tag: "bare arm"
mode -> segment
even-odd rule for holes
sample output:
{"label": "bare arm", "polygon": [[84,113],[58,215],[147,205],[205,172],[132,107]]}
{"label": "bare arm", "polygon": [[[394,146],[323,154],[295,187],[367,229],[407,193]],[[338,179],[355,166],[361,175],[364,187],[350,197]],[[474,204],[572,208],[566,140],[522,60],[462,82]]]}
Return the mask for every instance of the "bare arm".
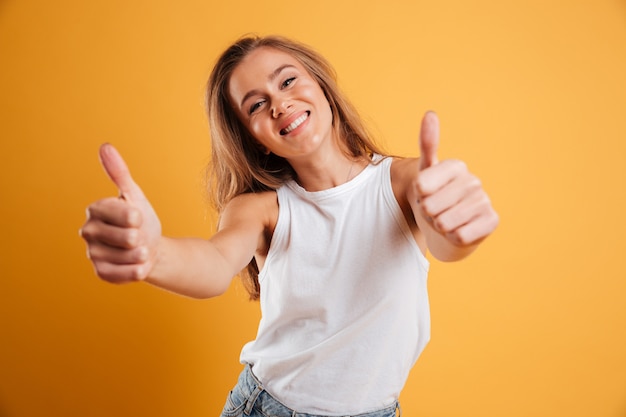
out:
{"label": "bare arm", "polygon": [[132,179],[124,161],[116,150],[110,145],[104,145],[100,151],[101,161],[107,173],[120,190],[120,198],[107,198],[94,203],[87,209],[87,220],[79,232],[88,245],[88,255],[94,266],[97,275],[107,282],[124,283],[143,280],[159,287],[184,295],[196,298],[206,298],[222,294],[228,287],[232,278],[252,259],[264,236],[264,200],[253,196],[243,196],[234,199],[224,212],[218,232],[209,240],[190,238],[175,239],[162,236],[160,222],[155,212],[139,187]]}
{"label": "bare arm", "polygon": [[439,124],[437,116],[433,113],[427,113],[423,118],[420,137],[421,156],[419,160],[413,160],[405,162],[403,178],[407,201],[419,230],[424,235],[427,247],[434,257],[443,261],[456,261],[464,258],[474,251],[483,240],[494,231],[497,226],[499,219],[479,179],[468,171],[464,163],[457,160],[438,161],[437,152],[439,141]]}

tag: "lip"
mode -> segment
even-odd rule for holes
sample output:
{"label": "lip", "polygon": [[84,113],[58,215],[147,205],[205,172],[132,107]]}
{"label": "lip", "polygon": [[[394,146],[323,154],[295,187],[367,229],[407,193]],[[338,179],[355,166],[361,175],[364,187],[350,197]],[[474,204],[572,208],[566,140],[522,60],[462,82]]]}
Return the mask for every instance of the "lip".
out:
{"label": "lip", "polygon": [[[288,117],[282,125],[279,130],[279,134],[282,136],[290,135],[298,132],[308,123],[311,112],[307,110],[308,111],[303,111],[295,113]],[[287,133],[283,133],[286,128],[299,118],[303,116],[304,114],[308,114],[307,119],[298,126],[293,130]]]}

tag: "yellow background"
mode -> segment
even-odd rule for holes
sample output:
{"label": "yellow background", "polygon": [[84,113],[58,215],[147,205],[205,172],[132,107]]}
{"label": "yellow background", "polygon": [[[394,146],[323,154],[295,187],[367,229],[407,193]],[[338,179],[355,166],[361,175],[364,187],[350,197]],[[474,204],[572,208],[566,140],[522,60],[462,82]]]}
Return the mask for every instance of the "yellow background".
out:
{"label": "yellow background", "polygon": [[241,287],[235,284],[225,297],[204,301],[188,300],[142,284],[119,287],[95,279],[77,231],[84,219],[84,208],[93,200],[116,193],[98,164],[98,144],[109,141],[117,145],[160,215],[167,235],[210,236],[216,216],[206,207],[201,175],[210,149],[203,106],[203,86],[217,54],[243,33],[284,34],[312,45],[334,62],[342,85],[390,153],[417,156],[418,122],[424,110],[435,109],[442,120],[442,158],[462,158],[481,178],[501,216],[501,227],[473,257],[459,264],[431,264],[432,340],[416,365],[401,398],[405,416],[626,417],[626,219],[626,4],[625,0],[501,1],[388,1],[380,2],[318,0],[311,2],[210,1],[24,1],[0,1],[1,260],[0,265],[0,417],[61,416],[216,416],[240,369],[238,351],[255,334],[259,304],[248,302]]}

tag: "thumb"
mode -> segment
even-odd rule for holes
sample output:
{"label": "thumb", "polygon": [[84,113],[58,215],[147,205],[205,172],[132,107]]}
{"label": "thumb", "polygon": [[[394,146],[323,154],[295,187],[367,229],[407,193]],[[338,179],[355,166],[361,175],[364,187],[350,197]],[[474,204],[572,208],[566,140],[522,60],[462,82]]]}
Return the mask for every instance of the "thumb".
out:
{"label": "thumb", "polygon": [[420,140],[419,142],[421,155],[420,156],[419,167],[420,171],[425,169],[438,163],[437,153],[439,145],[439,119],[435,112],[429,111],[424,116],[421,123]]}
{"label": "thumb", "polygon": [[118,188],[120,193],[120,197],[130,202],[137,201],[144,198],[143,193],[139,187],[134,181],[131,176],[128,167],[118,151],[111,144],[105,143],[100,147],[99,154],[101,163],[108,176]]}

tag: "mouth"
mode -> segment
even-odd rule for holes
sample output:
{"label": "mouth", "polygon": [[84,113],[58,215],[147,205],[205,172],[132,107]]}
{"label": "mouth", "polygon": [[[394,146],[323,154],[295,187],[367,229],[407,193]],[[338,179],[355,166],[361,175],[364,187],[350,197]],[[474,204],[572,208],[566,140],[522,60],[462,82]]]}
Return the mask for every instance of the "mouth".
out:
{"label": "mouth", "polygon": [[307,111],[299,117],[286,127],[280,130],[280,135],[285,135],[293,131],[294,130],[307,120],[310,114],[310,111]]}

